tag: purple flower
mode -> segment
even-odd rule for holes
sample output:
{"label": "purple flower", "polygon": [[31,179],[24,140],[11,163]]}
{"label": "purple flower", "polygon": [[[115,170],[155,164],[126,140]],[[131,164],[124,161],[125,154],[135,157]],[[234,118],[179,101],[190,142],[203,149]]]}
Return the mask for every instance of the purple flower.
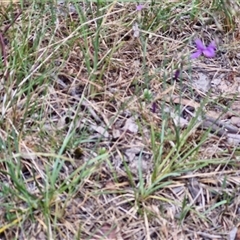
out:
{"label": "purple flower", "polygon": [[174,80],[178,80],[179,77],[181,72],[180,71],[178,68],[175,72],[174,76]]}
{"label": "purple flower", "polygon": [[151,109],[153,113],[156,113],[157,107],[157,106],[156,102],[153,102],[152,104],[152,108]]}
{"label": "purple flower", "polygon": [[144,5],[140,4],[138,5],[137,5],[136,9],[137,11],[141,11],[144,7]]}
{"label": "purple flower", "polygon": [[193,59],[197,58],[203,54],[205,57],[210,58],[215,56],[216,46],[215,42],[213,41],[206,47],[200,39],[196,39],[195,42],[197,50],[197,51],[192,54],[191,55],[191,59]]}

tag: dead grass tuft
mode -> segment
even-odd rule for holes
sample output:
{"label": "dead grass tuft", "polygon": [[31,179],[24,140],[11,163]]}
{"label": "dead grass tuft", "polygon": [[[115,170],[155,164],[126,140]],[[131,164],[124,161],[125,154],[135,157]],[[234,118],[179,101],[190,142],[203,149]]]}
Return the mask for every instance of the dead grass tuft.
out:
{"label": "dead grass tuft", "polygon": [[[2,55],[0,91],[1,103],[0,153],[1,177],[0,239],[204,239],[237,239],[239,216],[239,110],[239,29],[238,2],[228,1],[221,6],[217,1],[196,3],[191,1],[164,1],[155,4],[145,3],[142,12],[135,11],[136,5],[132,3],[103,3],[41,4],[36,2],[22,6],[4,7],[1,14],[2,31],[0,38]],[[190,54],[195,48],[194,41],[197,37],[208,43],[213,40],[217,43],[217,52],[214,58],[189,59]]]}

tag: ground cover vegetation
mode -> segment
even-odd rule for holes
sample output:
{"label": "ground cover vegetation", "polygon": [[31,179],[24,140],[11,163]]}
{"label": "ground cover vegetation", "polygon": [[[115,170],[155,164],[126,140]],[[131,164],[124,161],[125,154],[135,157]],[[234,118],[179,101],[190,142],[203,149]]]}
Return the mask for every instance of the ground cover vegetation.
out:
{"label": "ground cover vegetation", "polygon": [[138,2],[98,1],[55,1],[34,0],[30,1],[1,1],[0,64],[0,239],[112,239],[178,239],[240,239],[239,221],[240,145],[240,30],[239,1],[229,0],[170,0]]}

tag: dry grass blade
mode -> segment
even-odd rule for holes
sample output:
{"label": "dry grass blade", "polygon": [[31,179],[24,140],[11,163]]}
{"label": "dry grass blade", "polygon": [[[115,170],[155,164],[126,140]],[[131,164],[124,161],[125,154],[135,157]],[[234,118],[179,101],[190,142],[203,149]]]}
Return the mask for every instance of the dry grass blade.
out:
{"label": "dry grass blade", "polygon": [[12,3],[17,3],[21,1],[19,0],[0,0],[0,5],[8,5]]}
{"label": "dry grass blade", "polygon": [[0,40],[2,60],[0,66],[0,239],[88,239],[92,240],[137,239],[237,239],[238,231],[240,168],[239,133],[240,50],[238,2],[230,1],[172,1],[146,2],[143,6],[133,2],[82,1],[0,1],[2,7]]}

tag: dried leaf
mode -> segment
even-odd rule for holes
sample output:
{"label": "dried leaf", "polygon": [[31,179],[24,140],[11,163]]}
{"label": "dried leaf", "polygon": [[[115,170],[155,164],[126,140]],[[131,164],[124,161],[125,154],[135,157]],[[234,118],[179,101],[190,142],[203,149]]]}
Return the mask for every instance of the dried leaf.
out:
{"label": "dried leaf", "polygon": [[191,195],[194,200],[195,201],[197,202],[195,203],[200,203],[201,201],[201,197],[200,193],[201,189],[200,185],[197,179],[198,178],[193,177],[188,179],[189,181],[188,188]]}
{"label": "dried leaf", "polygon": [[138,147],[133,147],[131,148],[126,150],[125,153],[125,154],[128,158],[128,159],[130,162],[134,160],[135,156],[141,152],[142,150],[142,148]]}
{"label": "dried leaf", "polygon": [[136,123],[134,118],[132,117],[131,117],[127,119],[123,128],[123,130],[125,130],[131,132],[135,134],[138,132],[138,125]]}
{"label": "dried leaf", "polygon": [[234,94],[239,93],[239,78],[234,75],[236,74],[227,73],[229,74],[222,74],[216,78],[211,81],[211,85],[219,91],[227,95],[228,94]]}
{"label": "dried leaf", "polygon": [[121,135],[121,131],[117,129],[113,129],[112,132],[113,139],[118,139]]}
{"label": "dried leaf", "polygon": [[135,22],[132,28],[134,33],[134,35],[133,33],[134,37],[137,37],[135,38],[139,37],[139,30],[137,22]]}
{"label": "dried leaf", "polygon": [[232,240],[237,240],[240,239],[235,237],[237,237],[236,233],[237,235],[238,230],[235,226],[229,233],[229,238],[227,239]]}
{"label": "dried leaf", "polygon": [[103,137],[108,138],[109,136],[109,134],[104,127],[101,126],[91,125],[91,128],[95,131],[103,136]]}
{"label": "dried leaf", "polygon": [[235,117],[235,116],[231,118],[231,122],[232,124],[238,126],[236,127],[240,127],[240,117]]}
{"label": "dried leaf", "polygon": [[66,128],[66,116],[62,116],[58,121],[57,124],[57,129],[59,130],[64,128],[65,126]]}
{"label": "dried leaf", "polygon": [[236,146],[240,144],[240,135],[236,134],[227,134],[228,138],[227,139],[228,144],[232,146]]}
{"label": "dried leaf", "polygon": [[171,112],[170,114],[173,120],[175,125],[178,127],[183,128],[187,127],[189,122],[187,122],[189,121],[181,117],[176,114]]}
{"label": "dried leaf", "polygon": [[211,81],[208,76],[202,73],[198,73],[198,78],[193,82],[195,87],[199,90],[205,93],[210,89],[211,85],[210,86]]}

